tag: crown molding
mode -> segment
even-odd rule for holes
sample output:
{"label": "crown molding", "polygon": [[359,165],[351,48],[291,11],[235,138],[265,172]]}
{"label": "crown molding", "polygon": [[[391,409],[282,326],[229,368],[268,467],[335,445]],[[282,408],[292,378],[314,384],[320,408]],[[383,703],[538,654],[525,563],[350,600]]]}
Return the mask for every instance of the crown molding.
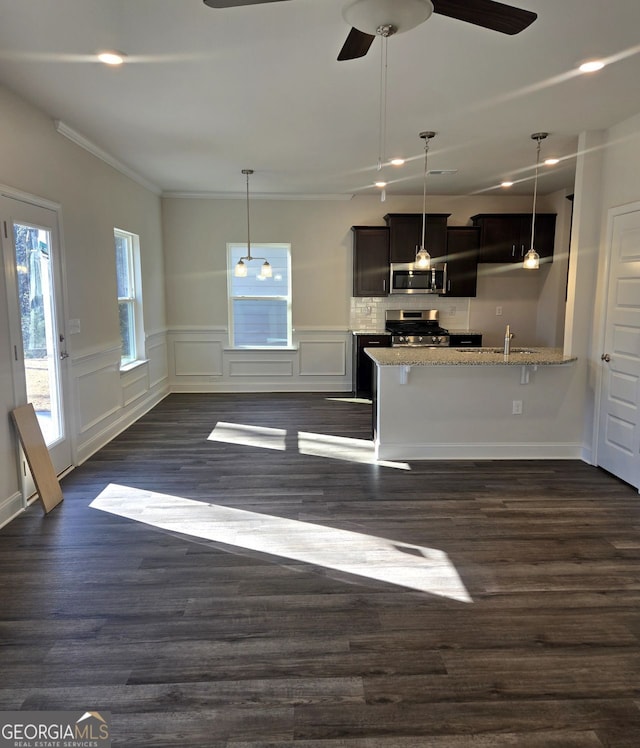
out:
{"label": "crown molding", "polygon": [[[250,196],[251,200],[255,199],[262,200],[289,201],[293,200],[336,201],[349,201],[355,196],[351,194],[317,194],[295,193],[254,193],[252,192]],[[191,199],[237,199],[246,200],[246,192],[240,193],[194,192],[167,191],[162,193],[162,198]]]}
{"label": "crown molding", "polygon": [[156,185],[146,179],[111,155],[83,136],[60,120],[55,120],[55,128],[57,132],[104,162],[121,173],[157,195],[161,195],[161,189]]}

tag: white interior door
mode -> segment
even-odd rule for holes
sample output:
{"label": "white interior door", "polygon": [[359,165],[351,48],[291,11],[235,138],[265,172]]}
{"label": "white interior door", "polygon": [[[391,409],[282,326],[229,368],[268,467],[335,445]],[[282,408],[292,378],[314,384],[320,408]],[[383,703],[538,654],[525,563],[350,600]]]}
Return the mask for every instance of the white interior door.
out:
{"label": "white interior door", "polygon": [[640,490],[640,204],[624,209],[616,209],[612,216],[609,277],[604,350],[602,354],[603,369],[601,383],[597,461],[599,465]]}
{"label": "white interior door", "polygon": [[[10,197],[0,195],[0,223],[7,293],[15,406],[32,402],[57,474],[61,473],[71,465],[72,457],[65,398],[67,371],[67,358],[63,309],[62,272],[57,211]],[[29,495],[31,487],[26,481],[25,492]]]}

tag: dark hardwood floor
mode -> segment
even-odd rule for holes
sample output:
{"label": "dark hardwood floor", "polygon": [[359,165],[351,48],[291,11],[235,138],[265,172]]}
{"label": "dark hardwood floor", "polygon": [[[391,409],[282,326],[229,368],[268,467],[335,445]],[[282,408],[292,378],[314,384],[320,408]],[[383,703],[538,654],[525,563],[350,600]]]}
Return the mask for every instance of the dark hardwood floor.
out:
{"label": "dark hardwood floor", "polygon": [[[240,748],[636,748],[640,743],[640,498],[634,489],[598,469],[573,461],[411,462],[407,467],[367,464],[366,446],[317,436],[369,439],[369,406],[319,395],[272,395],[172,395],[61,482],[66,500],[46,518],[37,504],[0,531],[0,710],[110,710],[114,746]],[[254,445],[210,440],[208,435],[221,423],[260,427],[246,430],[229,426],[219,434]],[[401,586],[415,568],[427,591]],[[375,578],[385,562],[397,583]],[[131,520],[117,511],[139,511],[141,517]]]}

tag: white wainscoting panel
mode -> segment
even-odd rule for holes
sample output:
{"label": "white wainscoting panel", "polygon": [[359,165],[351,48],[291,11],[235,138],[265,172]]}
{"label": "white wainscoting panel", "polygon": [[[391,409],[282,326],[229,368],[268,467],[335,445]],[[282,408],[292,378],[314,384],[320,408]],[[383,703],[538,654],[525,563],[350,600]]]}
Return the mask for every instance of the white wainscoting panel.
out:
{"label": "white wainscoting panel", "polygon": [[302,340],[299,347],[300,376],[346,376],[346,347],[344,341],[326,341]]}
{"label": "white wainscoting panel", "polygon": [[239,392],[290,391],[351,392],[351,333],[345,329],[304,328],[294,331],[292,348],[283,349],[235,349],[229,347],[227,330],[219,328],[197,329],[175,329],[168,331],[169,386],[172,392]]}
{"label": "white wainscoting panel", "polygon": [[160,385],[166,386],[168,379],[168,362],[166,332],[161,332],[147,336],[146,345],[146,354],[148,359],[149,379],[149,387],[154,388]]}
{"label": "white wainscoting panel", "polygon": [[76,396],[76,408],[78,431],[79,436],[83,434],[112,414],[117,412],[121,408],[122,398],[120,386],[120,373],[119,369],[120,355],[120,349],[112,349],[99,354],[92,354],[86,357],[82,357],[73,361]]}
{"label": "white wainscoting panel", "polygon": [[223,372],[222,363],[222,341],[206,340],[175,340],[173,348],[175,367],[174,371],[177,377],[210,376],[221,376]]}
{"label": "white wainscoting panel", "polygon": [[268,377],[293,377],[293,361],[289,358],[282,360],[269,360],[265,358],[256,356],[256,352],[252,352],[252,357],[247,359],[241,358],[230,358],[228,368],[230,377],[253,377],[257,378]]}
{"label": "white wainscoting panel", "polygon": [[[80,464],[155,405],[169,393],[166,356],[166,332],[159,332],[151,336],[152,344],[147,346],[147,354],[150,358],[126,371],[120,372],[120,346],[114,347],[85,355],[75,356],[72,360],[72,370],[74,399],[73,408],[75,418],[74,449],[74,464]],[[154,381],[150,378],[153,370]]]}
{"label": "white wainscoting panel", "polygon": [[147,362],[127,372],[121,373],[121,379],[122,403],[124,407],[128,406],[147,392],[149,388],[149,377],[148,362]]}

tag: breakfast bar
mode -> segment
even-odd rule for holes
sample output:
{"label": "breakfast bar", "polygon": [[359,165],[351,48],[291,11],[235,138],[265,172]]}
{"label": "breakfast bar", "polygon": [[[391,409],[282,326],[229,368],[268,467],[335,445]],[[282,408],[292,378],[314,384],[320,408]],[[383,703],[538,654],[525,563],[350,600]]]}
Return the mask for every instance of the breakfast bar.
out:
{"label": "breakfast bar", "polygon": [[394,348],[364,349],[375,365],[373,408],[374,436],[377,458],[381,460],[446,459],[579,459],[582,452],[582,424],[580,412],[580,388],[576,383],[581,374],[577,359],[556,348],[511,348],[507,356],[501,348],[418,348],[398,346]]}

